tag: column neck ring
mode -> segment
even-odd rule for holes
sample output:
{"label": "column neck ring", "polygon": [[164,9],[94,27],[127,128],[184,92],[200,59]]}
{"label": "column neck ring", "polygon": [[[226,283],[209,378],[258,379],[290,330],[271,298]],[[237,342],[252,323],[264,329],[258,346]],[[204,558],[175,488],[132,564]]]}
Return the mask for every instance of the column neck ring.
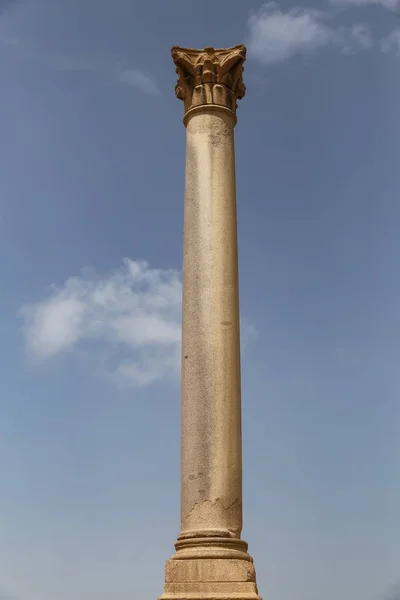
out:
{"label": "column neck ring", "polygon": [[194,107],[190,108],[185,114],[183,119],[183,123],[186,128],[191,117],[197,114],[203,113],[207,114],[208,113],[223,112],[231,117],[233,121],[233,128],[237,122],[237,118],[235,114],[228,108],[224,106],[215,104],[205,104]]}

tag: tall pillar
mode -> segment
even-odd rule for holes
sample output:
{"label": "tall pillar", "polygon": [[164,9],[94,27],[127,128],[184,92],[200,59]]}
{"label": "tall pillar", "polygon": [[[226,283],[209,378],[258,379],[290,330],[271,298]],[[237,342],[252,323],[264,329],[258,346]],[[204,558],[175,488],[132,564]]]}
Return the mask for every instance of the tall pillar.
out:
{"label": "tall pillar", "polygon": [[175,95],[184,101],[184,124],[186,128],[186,168],[184,226],[182,341],[181,476],[181,527],[176,544],[176,553],[167,563],[163,600],[260,600],[257,590],[253,560],[247,551],[247,543],[241,539],[242,521],[241,385],[240,378],[240,342],[234,132],[237,102],[246,92],[241,78],[247,49],[241,45],[233,48],[196,50],[173,47],[172,54],[178,76]]}

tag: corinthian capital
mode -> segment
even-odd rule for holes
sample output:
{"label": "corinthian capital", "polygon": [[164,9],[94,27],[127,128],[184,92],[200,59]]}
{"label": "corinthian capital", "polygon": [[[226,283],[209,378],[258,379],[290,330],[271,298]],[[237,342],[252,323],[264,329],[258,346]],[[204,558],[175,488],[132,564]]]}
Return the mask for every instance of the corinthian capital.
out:
{"label": "corinthian capital", "polygon": [[209,47],[202,50],[191,49],[174,46],[171,51],[178,76],[178,81],[175,88],[177,97],[184,102],[185,113],[194,108],[208,105],[221,106],[231,110],[235,115],[237,106],[237,100],[243,98],[245,94],[245,86],[242,79],[243,67],[246,57],[246,48],[243,44],[234,47],[225,49],[216,49]]}

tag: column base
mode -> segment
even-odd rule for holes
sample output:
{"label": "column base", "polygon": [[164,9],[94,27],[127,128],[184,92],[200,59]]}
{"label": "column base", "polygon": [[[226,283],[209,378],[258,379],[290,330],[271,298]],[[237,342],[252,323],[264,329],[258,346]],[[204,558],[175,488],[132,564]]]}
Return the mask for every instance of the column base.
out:
{"label": "column base", "polygon": [[247,544],[242,540],[235,538],[225,538],[208,536],[204,537],[192,537],[181,535],[176,544],[177,553],[166,562],[166,571],[164,592],[158,600],[261,600],[257,590],[256,575],[252,557],[247,552]]}

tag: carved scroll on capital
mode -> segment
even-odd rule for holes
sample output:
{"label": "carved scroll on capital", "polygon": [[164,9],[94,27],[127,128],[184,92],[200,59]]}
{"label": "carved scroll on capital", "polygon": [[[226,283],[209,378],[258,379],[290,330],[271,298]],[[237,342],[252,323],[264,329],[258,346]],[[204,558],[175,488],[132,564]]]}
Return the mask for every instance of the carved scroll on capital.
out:
{"label": "carved scroll on capital", "polygon": [[178,81],[175,88],[176,96],[184,102],[185,113],[194,108],[207,105],[213,105],[222,106],[230,110],[235,114],[237,106],[237,100],[244,97],[246,89],[242,79],[243,67],[246,57],[246,47],[241,45],[226,49],[216,49],[208,47],[203,50],[190,49],[174,46],[171,51],[178,76]]}

